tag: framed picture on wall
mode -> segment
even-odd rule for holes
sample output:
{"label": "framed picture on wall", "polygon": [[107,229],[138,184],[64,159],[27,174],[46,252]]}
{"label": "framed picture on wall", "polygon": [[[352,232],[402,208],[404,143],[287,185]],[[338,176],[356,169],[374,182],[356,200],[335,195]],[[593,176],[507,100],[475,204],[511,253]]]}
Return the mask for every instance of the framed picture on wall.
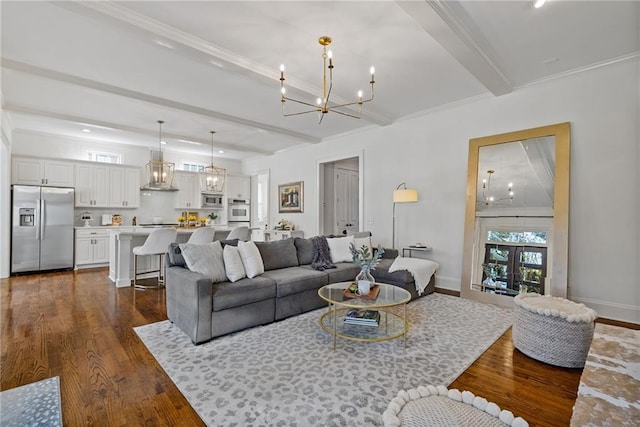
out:
{"label": "framed picture on wall", "polygon": [[303,188],[303,181],[301,181],[278,185],[279,213],[303,213],[303,208],[304,195]]}

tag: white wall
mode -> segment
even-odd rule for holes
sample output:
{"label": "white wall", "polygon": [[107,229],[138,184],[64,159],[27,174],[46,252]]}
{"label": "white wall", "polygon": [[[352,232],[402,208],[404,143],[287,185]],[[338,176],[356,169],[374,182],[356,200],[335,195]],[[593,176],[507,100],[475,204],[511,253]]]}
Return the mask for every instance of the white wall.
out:
{"label": "white wall", "polygon": [[460,291],[468,147],[468,139],[562,122],[570,122],[572,133],[571,161],[569,297],[593,307],[604,317],[640,323],[640,178],[637,170],[640,163],[639,143],[640,131],[638,123],[640,114],[639,63],[637,59],[517,89],[510,94],[496,98],[488,96],[468,103],[427,113],[380,128],[277,154],[269,158],[251,160],[242,164],[246,174],[270,168],[272,190],[280,183],[302,180],[305,184],[305,213],[284,215],[277,213],[277,199],[272,195],[271,222],[282,216],[292,221],[310,237],[318,232],[317,162],[330,156],[364,150],[364,229],[371,230],[376,240],[388,247],[391,242],[392,192],[401,181],[418,190],[420,200],[414,204],[401,204],[396,207],[396,236],[399,247],[419,241],[435,247],[431,257],[441,265],[437,278],[437,286]]}

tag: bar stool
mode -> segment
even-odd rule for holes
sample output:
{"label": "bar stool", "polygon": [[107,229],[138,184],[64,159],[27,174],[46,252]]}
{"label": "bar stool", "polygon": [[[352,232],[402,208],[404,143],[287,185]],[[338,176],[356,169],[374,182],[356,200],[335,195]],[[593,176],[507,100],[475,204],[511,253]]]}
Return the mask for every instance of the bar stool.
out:
{"label": "bar stool", "polygon": [[250,236],[250,231],[248,226],[238,226],[231,230],[231,231],[227,237],[226,240],[238,239],[242,241],[248,241]]}
{"label": "bar stool", "polygon": [[[134,256],[134,275],[133,284],[135,288],[147,289],[154,287],[147,285],[141,285],[137,283],[137,275],[149,273],[158,272],[158,282],[157,287],[164,283],[163,266],[163,258],[168,246],[176,240],[177,234],[177,230],[173,228],[159,228],[152,231],[147,238],[143,246],[134,247],[132,251]],[[159,269],[141,272],[138,272],[137,263],[139,256],[148,256],[151,255],[159,255]]]}
{"label": "bar stool", "polygon": [[188,239],[187,243],[194,243],[196,244],[209,243],[213,242],[215,231],[214,227],[203,227],[195,230]]}

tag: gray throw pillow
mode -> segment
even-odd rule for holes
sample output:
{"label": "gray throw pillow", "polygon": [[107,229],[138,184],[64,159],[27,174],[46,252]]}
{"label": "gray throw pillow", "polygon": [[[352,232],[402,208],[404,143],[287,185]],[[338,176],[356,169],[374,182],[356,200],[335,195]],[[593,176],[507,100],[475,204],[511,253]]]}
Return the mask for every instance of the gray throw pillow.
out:
{"label": "gray throw pillow", "polygon": [[313,253],[313,243],[310,238],[304,238],[296,237],[294,241],[295,246],[297,251],[298,261],[300,265],[307,265],[312,263]]}
{"label": "gray throw pillow", "polygon": [[299,265],[297,253],[293,238],[289,238],[270,242],[256,242],[256,246],[257,246],[264,264],[264,270],[266,271],[296,266]]}
{"label": "gray throw pillow", "polygon": [[179,246],[181,244],[175,242],[170,244],[167,252],[168,254],[168,260],[167,265],[168,267],[177,266],[181,267],[186,268],[186,263],[182,254],[181,250]]}
{"label": "gray throw pillow", "polygon": [[179,245],[183,256],[189,269],[190,270],[211,278],[214,283],[222,282],[226,280],[226,273],[224,264],[222,244],[218,241],[201,244],[185,243]]}

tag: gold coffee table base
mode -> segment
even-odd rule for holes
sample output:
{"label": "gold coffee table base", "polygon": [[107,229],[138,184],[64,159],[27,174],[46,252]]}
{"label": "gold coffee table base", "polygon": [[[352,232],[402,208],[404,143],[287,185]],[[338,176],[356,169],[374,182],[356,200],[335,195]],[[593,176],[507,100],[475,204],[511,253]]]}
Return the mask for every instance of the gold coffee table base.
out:
{"label": "gold coffee table base", "polygon": [[[406,304],[411,298],[409,292],[396,286],[380,283],[380,292],[376,300],[354,299],[344,298],[343,292],[352,282],[343,282],[325,286],[318,291],[319,296],[329,303],[328,310],[320,317],[319,322],[322,329],[333,336],[333,347],[335,351],[337,337],[354,341],[369,342],[379,342],[404,337],[404,347],[406,343],[409,325],[406,319]],[[353,308],[357,309],[376,310],[380,312],[380,321],[378,326],[374,326],[359,324],[351,324],[344,321],[347,311]],[[391,307],[397,307],[396,312],[401,311],[402,315],[392,312]]]}

